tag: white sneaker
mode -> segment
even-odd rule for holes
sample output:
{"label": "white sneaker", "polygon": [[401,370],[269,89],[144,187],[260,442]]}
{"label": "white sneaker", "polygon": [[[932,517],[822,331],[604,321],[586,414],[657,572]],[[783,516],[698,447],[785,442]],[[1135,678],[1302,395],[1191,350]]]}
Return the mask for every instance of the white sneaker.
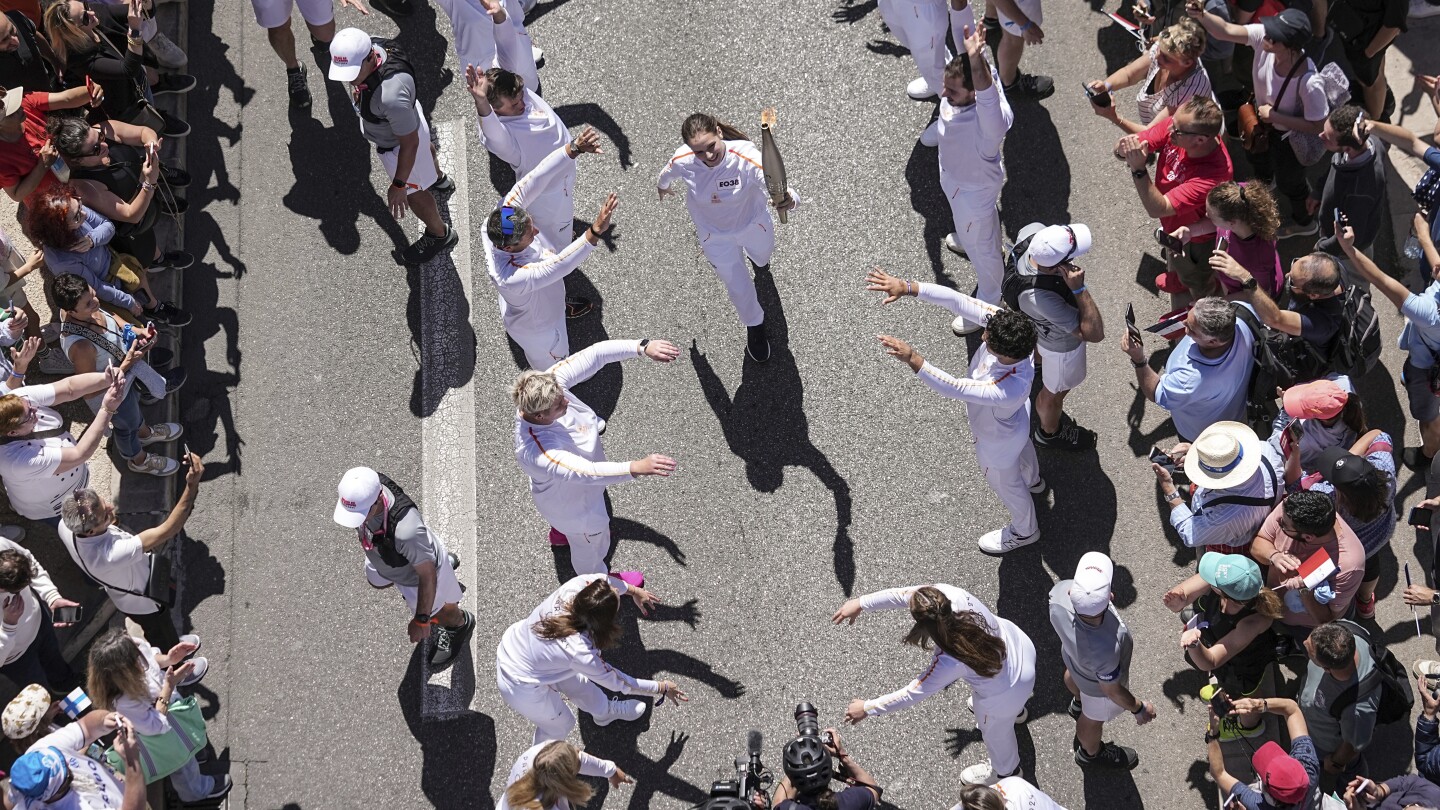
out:
{"label": "white sneaker", "polygon": [[947,249],[953,253],[962,257],[968,258],[968,254],[962,245],[958,241],[955,234],[951,233],[946,236],[944,240],[944,244]]}
{"label": "white sneaker", "polygon": [[[1028,721],[1028,707],[1022,709],[1021,713],[1017,715],[1014,721],[1016,725],[1021,725]],[[967,698],[966,702],[967,708],[974,715],[973,696]]]}
{"label": "white sneaker", "polygon": [[1037,479],[1037,482],[1028,487],[1029,491],[1034,494],[1040,494],[1045,492],[1048,486],[1042,477],[1041,479]]}
{"label": "white sneaker", "polygon": [[989,761],[986,760],[966,768],[962,771],[960,778],[962,783],[968,785],[993,786],[998,783],[1000,778],[993,770]]}
{"label": "white sneaker", "polygon": [[0,537],[9,541],[18,543],[24,540],[27,531],[22,527],[17,525],[6,525],[0,525]]}
{"label": "white sneaker", "polygon": [[983,324],[973,323],[958,315],[952,322],[951,327],[953,333],[958,336],[964,336],[983,330]]}
{"label": "white sneaker", "polygon": [[[912,100],[921,101],[938,95],[935,90],[929,86],[927,80],[922,76],[913,80],[907,84],[906,93]],[[1420,3],[1425,0],[1419,0]]]}
{"label": "white sneaker", "polygon": [[1440,688],[1440,661],[1425,659],[1414,661],[1412,671],[1417,677],[1424,678],[1427,686],[1432,689]]}
{"label": "white sneaker", "polygon": [[1002,554],[1021,547],[1035,543],[1041,537],[1038,529],[1032,534],[1027,537],[1015,537],[1010,526],[1006,526],[1002,529],[989,532],[979,538],[978,544],[981,551],[988,554]]}
{"label": "white sneaker", "polygon": [[926,147],[933,148],[937,146],[939,137],[938,128],[938,119],[929,124],[919,137],[920,144]]}
{"label": "white sneaker", "polygon": [[127,461],[127,465],[130,471],[162,477],[167,477],[176,473],[179,467],[177,460],[164,457],[154,453],[149,453],[145,461],[138,465],[132,462]]}
{"label": "white sneaker", "polygon": [[609,709],[603,717],[592,715],[592,719],[597,726],[605,726],[616,720],[634,721],[644,716],[646,709],[646,704],[639,700],[626,700],[612,696],[609,702]]}
{"label": "white sneaker", "polygon": [[532,43],[532,59],[538,69],[544,61],[544,53],[542,48]]}
{"label": "white sneaker", "polygon": [[151,432],[149,436],[141,438],[140,442],[142,446],[148,446],[152,444],[173,442],[183,434],[183,426],[178,423],[167,422],[150,425]]}
{"label": "white sneaker", "polygon": [[185,687],[195,684],[202,680],[208,671],[208,659],[203,656],[193,656],[188,661],[194,665],[193,670],[190,675],[180,682],[178,686]]}
{"label": "white sneaker", "polygon": [[1430,2],[1427,0],[1411,0],[1408,15],[1409,19],[1422,19],[1437,15],[1440,15],[1440,4]]}

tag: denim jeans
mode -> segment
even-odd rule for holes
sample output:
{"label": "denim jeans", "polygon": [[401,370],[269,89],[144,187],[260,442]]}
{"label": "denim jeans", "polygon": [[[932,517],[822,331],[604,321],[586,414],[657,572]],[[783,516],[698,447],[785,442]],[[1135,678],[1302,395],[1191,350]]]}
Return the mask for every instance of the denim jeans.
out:
{"label": "denim jeans", "polygon": [[130,390],[111,418],[112,435],[119,451],[125,459],[132,459],[140,453],[142,449],[138,433],[139,428],[144,425],[144,419],[140,409],[141,388],[137,381]]}

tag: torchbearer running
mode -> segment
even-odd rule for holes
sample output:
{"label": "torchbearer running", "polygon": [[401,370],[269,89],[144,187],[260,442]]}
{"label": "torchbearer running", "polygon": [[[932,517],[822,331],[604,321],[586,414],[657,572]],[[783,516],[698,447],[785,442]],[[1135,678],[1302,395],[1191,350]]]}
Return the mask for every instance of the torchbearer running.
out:
{"label": "torchbearer running", "polygon": [[[604,498],[604,487],[644,475],[670,476],[677,463],[666,455],[652,454],[631,462],[608,462],[599,438],[606,425],[594,411],[568,391],[572,386],[588,379],[609,363],[643,356],[667,364],[679,356],[679,348],[666,340],[639,340],[608,340],[593,345],[543,371],[528,370],[521,373],[511,390],[516,410],[514,448],[519,466],[531,479],[531,492],[540,514],[551,524],[550,544],[570,546],[573,568],[579,573],[609,573],[605,560],[611,545],[610,521]],[[645,582],[640,572],[627,571],[615,575],[635,585]]]}
{"label": "torchbearer running", "polygon": [[683,143],[662,171],[657,182],[659,197],[663,201],[677,180],[687,187],[686,200],[701,248],[725,286],[742,324],[747,327],[747,353],[755,362],[767,362],[771,353],[764,325],[765,315],[759,303],[755,285],[745,262],[747,255],[757,268],[768,268],[775,245],[774,223],[767,207],[788,211],[799,205],[799,194],[791,187],[782,202],[773,203],[767,193],[760,150],[743,132],[706,114],[694,113],[683,122],[681,132]]}
{"label": "torchbearer running", "polygon": [[974,693],[969,702],[991,759],[966,768],[960,777],[963,783],[992,785],[1004,777],[1019,775],[1020,755],[1014,726],[1029,718],[1025,705],[1032,694],[1035,680],[1035,648],[1026,634],[1013,623],[995,615],[971,593],[947,584],[936,584],[884,590],[846,601],[832,617],[833,623],[854,622],[864,610],[909,610],[915,622],[903,641],[925,649],[935,644],[933,660],[922,675],[905,688],[873,700],[854,699],[846,710],[845,719],[851,724],[912,706],[963,678]]}
{"label": "torchbearer running", "polygon": [[1036,542],[1040,535],[1031,493],[1044,493],[1046,486],[1040,475],[1035,449],[1030,437],[1030,391],[1035,374],[1032,357],[1038,337],[1034,324],[1024,314],[995,306],[938,285],[901,280],[876,267],[867,276],[868,290],[885,292],[887,305],[908,294],[945,307],[958,316],[984,325],[983,343],[974,354],[967,377],[957,378],[929,363],[904,341],[883,334],[879,337],[888,354],[908,364],[926,385],[944,396],[965,402],[979,463],[989,484],[1010,512],[1011,524],[986,533],[978,541],[981,551],[996,555]]}
{"label": "torchbearer running", "polygon": [[[995,306],[1001,302],[1004,265],[1001,242],[1002,233],[997,206],[1004,181],[1003,142],[1014,117],[993,68],[986,59],[983,31],[978,29],[967,0],[952,0],[951,26],[961,36],[965,52],[946,65],[937,126],[940,183],[950,205],[955,230],[945,238],[946,247],[969,258],[977,278],[977,298]],[[978,330],[981,325],[956,320],[956,333],[965,334]]]}
{"label": "torchbearer running", "polygon": [[577,268],[598,244],[600,235],[609,229],[618,198],[612,192],[601,206],[592,225],[582,237],[563,245],[556,245],[539,228],[529,209],[567,175],[573,179],[573,161],[583,153],[599,153],[599,135],[589,126],[579,136],[548,153],[536,167],[519,179],[495,211],[488,216],[483,237],[488,274],[499,292],[501,316],[507,333],[524,351],[527,362],[532,369],[545,369],[569,355],[564,277]]}
{"label": "torchbearer running", "polygon": [[688,698],[675,682],[633,678],[605,663],[600,651],[618,643],[621,632],[618,616],[621,595],[628,595],[643,612],[658,599],[646,590],[603,574],[587,574],[571,579],[546,598],[529,616],[509,626],[497,647],[496,674],[498,689],[506,704],[536,725],[533,744],[564,739],[575,725],[575,716],[565,704],[564,696],[591,716],[596,725],[604,726],[616,720],[638,720],[647,708],[643,701],[607,697],[596,684],[627,695],[648,694],[685,702]]}

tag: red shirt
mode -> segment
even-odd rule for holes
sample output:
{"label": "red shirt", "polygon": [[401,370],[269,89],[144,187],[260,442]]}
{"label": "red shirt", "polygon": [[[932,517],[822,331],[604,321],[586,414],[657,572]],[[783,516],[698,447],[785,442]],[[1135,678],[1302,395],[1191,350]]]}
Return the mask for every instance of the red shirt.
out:
{"label": "red shirt", "polygon": [[47,122],[46,114],[49,110],[49,93],[45,91],[26,92],[22,99],[21,109],[25,117],[23,129],[25,138],[30,147],[37,153],[49,138],[46,129]]}
{"label": "red shirt", "polygon": [[[25,140],[13,142],[0,141],[0,188],[9,189],[19,185],[38,163],[38,156]],[[54,172],[46,171],[37,186],[36,192],[46,188],[55,182]]]}
{"label": "red shirt", "polygon": [[[1139,134],[1139,139],[1150,146],[1152,152],[1158,155],[1154,183],[1175,211],[1174,215],[1161,218],[1161,225],[1167,233],[1196,222],[1205,216],[1206,197],[1212,188],[1233,178],[1233,167],[1223,141],[1219,142],[1217,148],[1203,158],[1191,158],[1179,147],[1170,142],[1171,119],[1167,118]],[[1213,234],[1195,238],[1195,242],[1214,239]]]}

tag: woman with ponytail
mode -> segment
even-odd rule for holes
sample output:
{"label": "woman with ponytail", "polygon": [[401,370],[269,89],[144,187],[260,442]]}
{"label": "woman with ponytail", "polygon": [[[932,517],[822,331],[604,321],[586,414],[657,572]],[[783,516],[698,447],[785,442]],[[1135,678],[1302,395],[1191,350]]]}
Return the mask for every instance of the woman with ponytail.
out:
{"label": "woman with ponytail", "polygon": [[675,682],[636,679],[606,664],[600,650],[616,645],[622,631],[618,620],[620,597],[627,594],[643,613],[659,600],[644,588],[604,574],[586,574],[571,579],[546,598],[528,617],[508,627],[497,649],[496,670],[498,688],[506,704],[536,725],[533,743],[564,739],[577,721],[563,699],[568,696],[575,705],[590,714],[596,725],[604,726],[616,720],[637,720],[645,714],[646,704],[641,701],[607,697],[598,686],[627,695],[643,694],[683,701],[689,700]]}
{"label": "woman with ponytail", "polygon": [[682,145],[659,175],[657,186],[660,200],[672,192],[672,185],[678,181],[686,186],[686,203],[693,220],[700,246],[725,286],[742,324],[747,327],[747,354],[758,363],[769,359],[770,349],[764,325],[764,315],[746,261],[747,255],[758,271],[767,271],[775,245],[774,225],[767,209],[770,205],[785,212],[799,205],[798,193],[788,188],[784,201],[773,203],[766,189],[760,151],[745,133],[705,113],[695,113],[685,119],[681,129]]}
{"label": "woman with ponytail", "polygon": [[569,810],[585,806],[594,791],[580,776],[603,777],[614,787],[633,782],[614,762],[593,757],[562,740],[539,743],[528,750],[517,759],[508,776],[506,788],[497,806],[497,810]]}
{"label": "woman with ponytail", "polygon": [[1230,277],[1223,268],[1228,264],[1238,265],[1254,278],[1259,288],[1273,300],[1278,300],[1284,285],[1284,273],[1278,252],[1277,235],[1281,222],[1278,206],[1273,194],[1264,183],[1238,183],[1229,181],[1212,188],[1206,198],[1206,218],[1193,225],[1179,228],[1171,234],[1183,242],[1211,233],[1226,240],[1225,250],[1215,249],[1208,266],[1191,264],[1179,268],[1181,279],[1197,298],[1212,295],[1222,295],[1232,300],[1243,300],[1247,294],[1242,283]]}
{"label": "woman with ponytail", "polygon": [[1028,719],[1025,705],[1032,693],[1035,679],[1035,650],[1032,641],[1014,623],[996,616],[972,594],[948,584],[936,584],[884,590],[846,601],[832,617],[833,623],[853,623],[863,611],[909,609],[914,623],[902,642],[926,649],[935,646],[932,662],[917,679],[901,690],[870,700],[853,699],[846,711],[846,721],[851,724],[907,708],[963,678],[972,689],[971,707],[991,758],[965,769],[960,776],[965,784],[990,784],[1019,772],[1020,758],[1014,725]]}

